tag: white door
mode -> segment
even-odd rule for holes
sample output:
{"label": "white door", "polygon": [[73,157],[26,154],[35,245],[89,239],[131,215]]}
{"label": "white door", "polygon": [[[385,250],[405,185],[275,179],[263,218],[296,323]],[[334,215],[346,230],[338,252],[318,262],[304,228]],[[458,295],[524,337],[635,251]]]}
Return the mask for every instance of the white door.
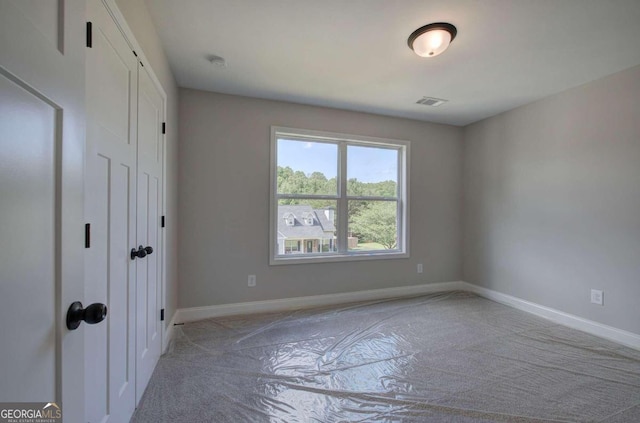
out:
{"label": "white door", "polygon": [[[86,337],[86,383],[96,384],[95,389],[87,393],[87,422],[127,422],[144,391],[161,352],[161,264],[162,249],[160,231],[162,197],[164,95],[158,89],[101,0],[88,0],[87,20],[92,24],[92,47],[87,49],[87,160],[86,221],[91,224],[91,246],[86,252],[87,301],[105,302],[110,308],[109,326]],[[145,249],[144,257],[131,257],[131,250]]]}
{"label": "white door", "polygon": [[83,301],[83,228],[84,80],[84,0],[48,1],[0,0],[0,323],[0,402],[56,402],[61,408],[66,422],[82,422],[84,417],[84,335],[105,326],[105,321],[92,327],[85,324],[70,332],[65,325],[66,310],[73,301]]}
{"label": "white door", "polygon": [[85,219],[91,226],[91,242],[85,256],[86,298],[88,302],[103,302],[109,307],[108,324],[86,334],[85,384],[91,388],[86,395],[86,422],[128,422],[135,408],[135,302],[136,262],[130,258],[130,249],[136,245],[135,209],[136,205],[137,99],[138,60],[101,0],[88,0],[87,5],[87,20],[91,22],[92,46],[86,50],[87,133]]}
{"label": "white door", "polygon": [[137,340],[136,362],[137,366],[137,401],[139,401],[160,356],[162,345],[160,313],[161,307],[161,264],[162,248],[160,235],[163,186],[162,182],[163,160],[163,144],[162,125],[164,114],[164,97],[155,86],[145,67],[141,66],[139,70],[138,91],[138,121],[137,200],[137,234],[138,244],[153,249],[153,253],[138,261],[137,266],[137,302],[136,306],[137,316],[136,336]]}

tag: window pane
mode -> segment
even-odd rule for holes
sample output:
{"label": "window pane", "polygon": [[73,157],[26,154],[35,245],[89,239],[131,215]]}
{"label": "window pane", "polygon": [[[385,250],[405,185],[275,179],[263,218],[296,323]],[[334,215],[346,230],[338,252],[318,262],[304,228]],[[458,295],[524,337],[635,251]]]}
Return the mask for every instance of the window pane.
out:
{"label": "window pane", "polygon": [[406,170],[403,165],[407,158],[410,143],[402,141],[381,141],[355,135],[344,135],[318,131],[294,130],[287,128],[272,127],[271,146],[273,154],[270,168],[272,177],[276,178],[271,189],[271,200],[277,204],[270,215],[270,232],[274,237],[270,243],[270,265],[304,263],[377,259],[383,256],[408,257],[408,252],[401,234],[409,231],[409,222],[404,220],[404,211],[408,205],[408,190]]}
{"label": "window pane", "polygon": [[397,196],[398,171],[398,150],[385,148],[374,147],[352,146],[347,146],[347,194],[350,196],[371,196],[388,197],[393,198]]}
{"label": "window pane", "polygon": [[397,201],[364,201],[350,200],[348,203],[349,211],[349,230],[348,247],[349,251],[362,251],[385,250],[397,249],[398,234],[397,215]]}
{"label": "window pane", "polygon": [[279,194],[326,195],[337,195],[337,162],[338,148],[336,144],[278,139],[277,146],[277,185]]}
{"label": "window pane", "polygon": [[287,199],[278,201],[277,244],[277,255],[283,255],[298,254],[303,255],[329,253],[337,253],[336,226],[337,217],[335,213],[337,202],[332,200]]}

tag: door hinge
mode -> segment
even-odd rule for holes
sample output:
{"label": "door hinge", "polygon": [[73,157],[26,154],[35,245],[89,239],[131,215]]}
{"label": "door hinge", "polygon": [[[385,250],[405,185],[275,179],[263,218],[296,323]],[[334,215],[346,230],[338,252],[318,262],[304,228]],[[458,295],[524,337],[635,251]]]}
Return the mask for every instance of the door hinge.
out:
{"label": "door hinge", "polygon": [[166,132],[166,122],[163,122],[162,125],[162,134],[165,134]]}
{"label": "door hinge", "polygon": [[137,53],[135,53],[137,52],[132,50],[133,53],[135,57],[138,57]]}
{"label": "door hinge", "polygon": [[91,227],[90,223],[86,223],[85,226],[85,248],[90,248],[90,235]]}
{"label": "door hinge", "polygon": [[91,48],[92,48],[92,22],[86,22],[86,47]]}
{"label": "door hinge", "polygon": [[161,216],[161,227],[164,228],[165,226],[165,216]]}
{"label": "door hinge", "polygon": [[161,321],[164,321],[165,319],[165,309],[161,309],[160,318]]}

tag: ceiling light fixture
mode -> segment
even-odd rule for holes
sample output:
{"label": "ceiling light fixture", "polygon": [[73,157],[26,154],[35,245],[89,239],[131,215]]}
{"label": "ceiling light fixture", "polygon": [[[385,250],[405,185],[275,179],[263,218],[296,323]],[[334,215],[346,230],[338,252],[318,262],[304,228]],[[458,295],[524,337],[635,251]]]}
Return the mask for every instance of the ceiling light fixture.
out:
{"label": "ceiling light fixture", "polygon": [[408,45],[416,54],[422,57],[434,57],[445,51],[456,36],[458,30],[452,24],[439,22],[441,23],[432,23],[424,26],[418,29],[411,34],[408,39]]}

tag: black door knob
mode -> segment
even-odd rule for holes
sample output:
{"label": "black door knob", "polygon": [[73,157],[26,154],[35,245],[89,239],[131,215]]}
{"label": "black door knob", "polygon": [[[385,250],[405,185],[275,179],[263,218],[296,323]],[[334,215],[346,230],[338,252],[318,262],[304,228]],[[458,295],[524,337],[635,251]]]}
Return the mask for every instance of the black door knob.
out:
{"label": "black door knob", "polygon": [[86,308],[83,307],[81,302],[73,302],[68,310],[66,318],[66,325],[69,330],[73,330],[77,329],[82,321],[86,322],[88,324],[95,324],[103,321],[107,314],[107,306],[100,303],[96,303],[92,304]]}
{"label": "black door knob", "polygon": [[137,250],[134,248],[132,248],[131,253],[130,255],[132,260],[135,260],[136,256],[138,258],[142,258],[146,257],[147,253],[146,249],[141,245],[140,245]]}
{"label": "black door knob", "polygon": [[137,250],[133,247],[130,254],[132,260],[135,260],[136,256],[138,258],[143,258],[147,256],[148,255],[153,253],[153,248],[150,246],[144,247],[140,245]]}

